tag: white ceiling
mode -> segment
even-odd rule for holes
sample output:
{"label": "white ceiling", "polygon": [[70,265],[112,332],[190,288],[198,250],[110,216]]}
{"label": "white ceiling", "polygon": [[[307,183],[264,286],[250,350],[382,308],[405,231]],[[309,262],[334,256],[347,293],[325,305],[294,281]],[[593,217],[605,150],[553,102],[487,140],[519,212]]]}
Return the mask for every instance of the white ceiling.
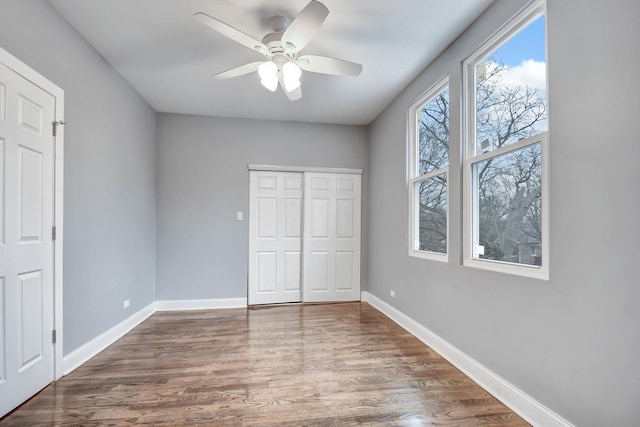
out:
{"label": "white ceiling", "polygon": [[156,111],[188,114],[346,124],[368,124],[441,52],[488,7],[492,0],[321,0],[331,11],[319,31],[301,53],[336,57],[364,65],[359,77],[332,76],[303,72],[302,81],[303,98],[292,103],[279,88],[274,94],[262,87],[255,73],[227,80],[213,79],[212,75],[243,64],[264,59],[260,54],[230,40],[193,19],[193,13],[202,11],[260,40],[270,31],[269,18],[275,15],[294,16],[308,4],[305,0],[48,0],[60,13],[131,85]]}

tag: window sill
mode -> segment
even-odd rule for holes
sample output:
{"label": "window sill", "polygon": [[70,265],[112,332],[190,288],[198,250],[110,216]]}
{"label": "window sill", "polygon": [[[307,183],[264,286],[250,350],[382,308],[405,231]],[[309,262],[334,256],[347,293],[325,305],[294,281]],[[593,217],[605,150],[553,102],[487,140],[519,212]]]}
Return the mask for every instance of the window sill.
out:
{"label": "window sill", "polygon": [[500,273],[514,275],[528,278],[532,278],[547,281],[549,280],[549,274],[548,269],[537,266],[533,266],[521,264],[515,264],[506,262],[490,260],[472,259],[465,259],[462,266],[497,272]]}
{"label": "window sill", "polygon": [[444,254],[440,253],[423,251],[409,250],[408,252],[408,256],[416,258],[424,259],[442,262],[448,262],[448,254]]}

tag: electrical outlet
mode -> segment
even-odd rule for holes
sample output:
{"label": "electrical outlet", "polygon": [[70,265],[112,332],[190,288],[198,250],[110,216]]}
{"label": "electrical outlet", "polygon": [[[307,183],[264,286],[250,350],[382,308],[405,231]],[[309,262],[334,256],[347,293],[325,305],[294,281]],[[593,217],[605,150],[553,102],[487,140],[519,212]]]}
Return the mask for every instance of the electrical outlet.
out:
{"label": "electrical outlet", "polygon": [[130,299],[129,301],[128,299],[124,301],[123,304],[123,308],[125,308],[125,309],[129,307],[130,303]]}
{"label": "electrical outlet", "polygon": [[237,221],[242,221],[243,219],[243,213],[242,211],[238,211],[237,214]]}
{"label": "electrical outlet", "polygon": [[390,296],[394,298],[395,298],[395,292],[394,290],[390,290]]}

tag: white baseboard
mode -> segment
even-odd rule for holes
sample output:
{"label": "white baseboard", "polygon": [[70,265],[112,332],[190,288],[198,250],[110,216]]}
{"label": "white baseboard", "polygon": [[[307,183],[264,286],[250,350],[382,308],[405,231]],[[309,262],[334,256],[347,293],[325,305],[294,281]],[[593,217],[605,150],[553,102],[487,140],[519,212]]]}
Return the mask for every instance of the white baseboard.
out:
{"label": "white baseboard", "polygon": [[548,427],[574,427],[572,424],[522,391],[455,347],[451,344],[419,323],[384,301],[367,292],[362,292],[362,301],[370,304],[434,350],[508,407],[528,422],[535,426]]}
{"label": "white baseboard", "polygon": [[180,300],[166,300],[156,301],[156,311],[173,311],[192,310],[215,309],[238,308],[247,308],[247,298],[223,298],[221,299],[202,299]]}
{"label": "white baseboard", "polygon": [[67,375],[112,344],[152,315],[156,310],[155,303],[152,303],[132,315],[117,325],[63,357],[63,374]]}

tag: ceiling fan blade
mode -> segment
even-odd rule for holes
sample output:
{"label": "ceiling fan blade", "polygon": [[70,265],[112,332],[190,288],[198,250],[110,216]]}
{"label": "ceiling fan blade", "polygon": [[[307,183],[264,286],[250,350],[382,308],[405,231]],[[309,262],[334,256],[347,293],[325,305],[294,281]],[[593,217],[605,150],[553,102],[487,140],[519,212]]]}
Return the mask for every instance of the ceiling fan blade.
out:
{"label": "ceiling fan blade", "polygon": [[194,13],[194,18],[203,24],[233,40],[251,49],[261,53],[266,56],[269,52],[268,48],[261,42],[246,34],[241,31],[202,12]]}
{"label": "ceiling fan blade", "polygon": [[220,79],[224,79],[236,77],[251,73],[257,71],[259,67],[263,62],[255,62],[251,63],[236,67],[220,73],[214,75],[215,78]]}
{"label": "ceiling fan blade", "polygon": [[337,75],[358,76],[362,71],[362,65],[355,63],[339,59],[329,57],[314,55],[302,55],[296,61],[297,65],[302,69],[308,71],[318,73]]}
{"label": "ceiling fan blade", "polygon": [[315,34],[326,18],[329,12],[325,5],[315,0],[312,0],[292,21],[284,32],[281,40],[284,46],[291,45],[295,51],[299,51],[304,48]]}
{"label": "ceiling fan blade", "polygon": [[287,91],[284,83],[282,73],[279,73],[279,83],[283,91],[286,95],[290,101],[294,101],[298,100],[302,98],[302,95],[301,86],[299,86],[294,90],[290,92]]}

